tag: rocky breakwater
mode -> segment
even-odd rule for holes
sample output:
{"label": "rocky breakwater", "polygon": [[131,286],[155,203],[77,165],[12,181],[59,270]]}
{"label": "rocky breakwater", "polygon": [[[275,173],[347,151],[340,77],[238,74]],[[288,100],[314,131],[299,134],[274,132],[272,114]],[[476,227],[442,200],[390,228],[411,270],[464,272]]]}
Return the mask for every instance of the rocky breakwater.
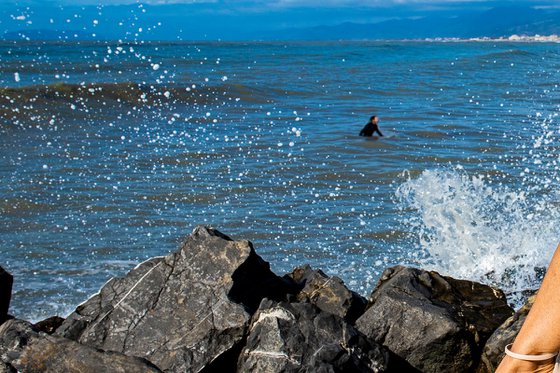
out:
{"label": "rocky breakwater", "polygon": [[[8,316],[12,277],[0,267],[0,372],[323,372],[482,372],[491,371],[501,357],[498,350],[514,336],[520,325],[500,290],[476,283],[454,279],[418,269],[399,267],[387,269],[368,300],[347,288],[341,280],[305,265],[282,277],[274,274],[248,241],[235,241],[214,229],[200,226],[196,228],[176,252],[164,257],[153,258],[139,265],[124,277],[112,279],[94,296],[79,306],[65,319],[54,317],[34,325]],[[485,348],[486,342],[495,331],[493,345]]]}

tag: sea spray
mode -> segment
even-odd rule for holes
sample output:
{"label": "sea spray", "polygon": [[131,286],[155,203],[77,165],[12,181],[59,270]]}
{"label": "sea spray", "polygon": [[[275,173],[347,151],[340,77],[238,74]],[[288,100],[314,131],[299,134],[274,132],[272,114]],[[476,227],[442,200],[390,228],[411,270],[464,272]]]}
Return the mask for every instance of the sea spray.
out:
{"label": "sea spray", "polygon": [[515,190],[506,186],[493,186],[491,180],[483,175],[470,175],[460,168],[444,170],[438,169],[424,171],[419,177],[404,182],[397,190],[396,194],[402,208],[412,210],[404,222],[411,229],[417,250],[421,252],[416,264],[451,276],[478,281],[500,287],[505,291],[511,302],[518,307],[523,300],[523,291],[537,288],[558,242],[559,232],[558,221],[560,210],[549,202],[553,196],[535,193],[528,195],[522,190]]}

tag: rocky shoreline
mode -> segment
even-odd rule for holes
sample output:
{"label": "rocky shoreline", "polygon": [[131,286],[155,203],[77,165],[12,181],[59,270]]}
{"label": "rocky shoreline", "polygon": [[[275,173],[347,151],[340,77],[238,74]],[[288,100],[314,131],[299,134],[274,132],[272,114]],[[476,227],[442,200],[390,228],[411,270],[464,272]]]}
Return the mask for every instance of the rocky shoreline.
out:
{"label": "rocky shoreline", "polygon": [[36,324],[13,318],[8,313],[13,277],[0,266],[0,372],[297,372],[493,372],[501,359],[504,346],[514,339],[530,307],[531,301],[516,314],[508,305],[502,291],[479,283],[455,279],[424,270],[399,266],[387,269],[368,299],[348,289],[341,280],[305,265],[281,277],[271,272],[269,264],[257,255],[251,242],[233,239],[214,229],[199,225],[176,252],[141,263],[124,277],[110,279],[98,293],[79,306],[65,319],[53,317]]}

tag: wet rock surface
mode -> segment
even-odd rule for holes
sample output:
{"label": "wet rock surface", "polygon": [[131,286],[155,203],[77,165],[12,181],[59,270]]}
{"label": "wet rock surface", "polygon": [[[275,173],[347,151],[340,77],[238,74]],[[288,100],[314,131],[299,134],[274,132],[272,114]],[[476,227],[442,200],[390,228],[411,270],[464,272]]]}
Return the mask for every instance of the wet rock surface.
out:
{"label": "wet rock surface", "polygon": [[420,370],[426,372],[440,372],[444,371],[463,372],[473,371],[476,367],[484,343],[491,334],[502,322],[513,314],[513,310],[508,306],[504,295],[500,290],[469,281],[457,280],[432,272],[398,266],[385,271],[379,283],[370,298],[367,311],[356,321],[356,328],[373,340],[384,345]]}
{"label": "wet rock surface", "polygon": [[443,372],[491,372],[501,357],[503,345],[514,338],[526,314],[525,310],[500,326],[513,313],[500,290],[469,281],[458,280],[418,269],[397,267],[386,270],[367,302],[363,297],[347,288],[341,280],[307,266],[298,267],[282,279],[270,271],[269,264],[256,254],[250,242],[232,239],[215,229],[201,226],[195,229],[176,252],[141,263],[122,278],[111,279],[98,293],[82,304],[65,319],[54,316],[34,325],[22,320],[12,319],[0,325],[0,373],[20,371],[73,372],[203,372]]}

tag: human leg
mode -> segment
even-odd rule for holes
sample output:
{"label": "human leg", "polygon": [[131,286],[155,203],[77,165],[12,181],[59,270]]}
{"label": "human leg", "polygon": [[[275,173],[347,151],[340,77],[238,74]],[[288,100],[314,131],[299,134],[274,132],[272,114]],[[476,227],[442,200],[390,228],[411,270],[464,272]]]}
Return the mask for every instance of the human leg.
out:
{"label": "human leg", "polygon": [[[548,353],[557,353],[560,349],[560,244],[556,250],[533,305],[519,333],[510,349],[513,353],[528,355],[538,355]],[[495,373],[518,372],[552,372],[554,368],[554,358],[541,361],[530,361],[519,359],[506,355]]]}

